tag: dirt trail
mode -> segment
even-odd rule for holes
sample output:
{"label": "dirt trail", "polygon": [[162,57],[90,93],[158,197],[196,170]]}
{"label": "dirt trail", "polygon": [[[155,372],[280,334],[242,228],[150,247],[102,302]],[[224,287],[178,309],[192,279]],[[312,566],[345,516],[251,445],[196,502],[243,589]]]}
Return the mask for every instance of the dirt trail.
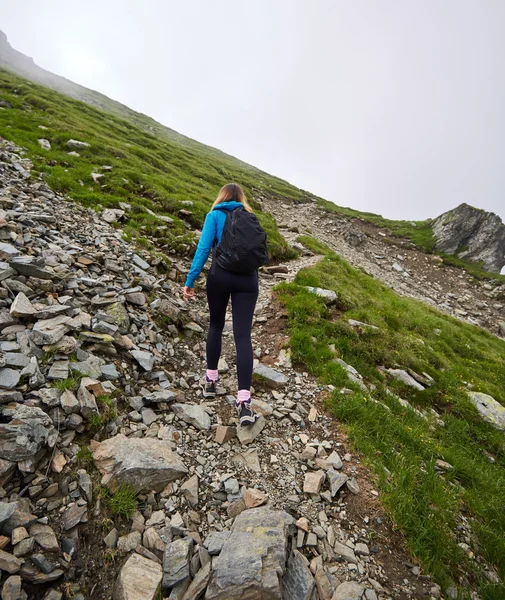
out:
{"label": "dirt trail", "polygon": [[[259,296],[252,334],[257,362],[270,366],[287,377],[287,383],[271,391],[268,384],[256,384],[253,395],[259,409],[266,415],[264,429],[247,449],[258,455],[261,472],[246,468],[238,472],[246,487],[256,487],[265,492],[272,507],[286,510],[296,517],[308,519],[309,531],[316,534],[317,543],[313,546],[308,534],[298,548],[315,564],[321,559],[336,587],[338,581],[364,578],[372,599],[372,591],[380,598],[411,599],[428,597],[435,584],[412,564],[401,535],[395,532],[383,509],[370,472],[350,450],[350,444],[339,423],[329,415],[324,403],[329,392],[307,373],[293,367],[286,348],[289,340],[286,315],[272,297],[272,288],[281,281],[292,281],[300,269],[314,265],[321,259],[317,256],[303,256],[280,267],[284,272],[261,276]],[[353,480],[353,493],[344,485],[333,500],[329,494],[310,495],[303,492],[305,474],[313,469],[328,468],[326,461],[334,450],[342,459],[343,467],[338,471]],[[223,342],[223,355],[228,371],[221,375],[222,384],[232,396],[236,393],[235,354],[232,332],[231,311],[228,309]],[[230,424],[235,422],[234,409],[221,399],[204,404],[216,411],[219,423]],[[357,556],[357,563],[350,562],[332,550],[336,541],[353,548],[364,543],[366,555]],[[230,460],[239,449],[233,441],[223,446],[226,450],[225,460]],[[196,300],[201,310],[205,311],[204,299],[202,295]],[[204,359],[203,344],[200,355]]]}

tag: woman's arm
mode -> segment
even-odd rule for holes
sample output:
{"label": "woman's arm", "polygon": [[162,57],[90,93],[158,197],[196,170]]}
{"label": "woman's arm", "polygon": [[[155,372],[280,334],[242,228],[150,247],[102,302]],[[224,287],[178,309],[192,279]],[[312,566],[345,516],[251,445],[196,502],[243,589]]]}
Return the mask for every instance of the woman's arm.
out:
{"label": "woman's arm", "polygon": [[210,254],[214,241],[216,238],[216,221],[214,213],[211,211],[206,216],[200,239],[192,263],[191,267],[186,280],[185,287],[189,288],[193,288],[196,280],[199,276]]}

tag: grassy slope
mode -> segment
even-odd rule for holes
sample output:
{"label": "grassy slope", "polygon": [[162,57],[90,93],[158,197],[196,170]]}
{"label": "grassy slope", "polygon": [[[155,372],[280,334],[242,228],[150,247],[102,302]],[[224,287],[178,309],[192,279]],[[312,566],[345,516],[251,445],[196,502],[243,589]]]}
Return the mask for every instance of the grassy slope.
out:
{"label": "grassy slope", "polygon": [[[417,301],[401,297],[379,282],[355,269],[320,243],[306,236],[302,241],[313,250],[327,255],[317,266],[301,271],[293,284],[282,284],[277,293],[288,310],[293,355],[324,382],[336,386],[329,405],[335,416],[346,424],[353,442],[376,474],[383,501],[398,527],[404,532],[411,551],[444,587],[457,580],[465,568],[472,573],[473,584],[479,587],[483,598],[505,598],[505,436],[481,420],[465,394],[468,387],[489,394],[505,405],[505,343],[481,329],[453,319]],[[476,538],[473,542],[480,552],[498,571],[503,584],[493,586],[483,578],[475,562],[466,558],[454,535],[460,513],[469,519]],[[430,374],[437,382],[420,393],[386,376],[377,368],[398,366]],[[353,366],[376,388],[372,393],[365,393],[349,383],[345,372],[333,359],[336,355]],[[387,393],[386,388],[420,409],[435,409],[446,423],[444,427],[420,417]],[[338,309],[331,312],[319,298],[305,289],[306,285],[333,289],[338,294]],[[377,326],[379,331],[357,331],[346,323],[349,317]],[[449,462],[453,467],[444,477],[435,470],[436,458]],[[343,386],[354,389],[350,396],[339,393]],[[336,354],[328,347],[335,344]]]}
{"label": "grassy slope", "polygon": [[[194,236],[177,214],[180,209],[190,209],[193,214],[188,219],[191,226],[199,228],[210,205],[222,185],[230,181],[241,182],[268,234],[270,254],[273,259],[289,258],[294,255],[278,231],[272,216],[260,210],[260,204],[254,200],[266,194],[296,202],[303,198],[304,193],[283,181],[202,145],[157,137],[120,118],[18,77],[0,69],[0,96],[12,104],[13,108],[0,110],[0,130],[6,138],[27,149],[36,171],[42,172],[51,187],[90,207],[115,207],[121,201],[133,204],[133,214],[126,227],[127,234],[157,238],[157,245],[189,250]],[[89,143],[90,147],[79,151],[80,157],[69,156],[66,142],[72,138]],[[171,216],[176,221],[168,227],[146,212],[146,207],[159,214]],[[113,167],[98,184],[92,181],[91,172],[100,173],[105,164]],[[41,150],[37,138],[47,138],[51,144],[51,151]],[[190,199],[194,206],[188,207],[182,203]]]}

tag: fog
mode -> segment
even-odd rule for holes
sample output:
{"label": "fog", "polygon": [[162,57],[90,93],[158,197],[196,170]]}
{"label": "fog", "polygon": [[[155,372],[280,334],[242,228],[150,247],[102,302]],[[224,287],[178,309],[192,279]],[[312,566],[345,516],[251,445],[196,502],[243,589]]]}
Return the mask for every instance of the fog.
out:
{"label": "fog", "polygon": [[111,0],[77,3],[60,0],[0,1],[0,24],[14,48],[32,57],[42,67],[108,95],[186,135],[216,147],[340,205],[382,214],[391,218],[421,219],[433,217],[463,202],[505,215],[505,2],[501,0],[383,0],[317,0],[233,1]]}

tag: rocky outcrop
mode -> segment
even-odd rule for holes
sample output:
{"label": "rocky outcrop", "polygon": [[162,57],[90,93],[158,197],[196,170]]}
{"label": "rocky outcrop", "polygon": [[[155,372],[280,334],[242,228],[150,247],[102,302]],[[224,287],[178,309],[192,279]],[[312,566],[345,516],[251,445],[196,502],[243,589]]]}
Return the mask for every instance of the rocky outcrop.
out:
{"label": "rocky outcrop", "polygon": [[483,263],[486,270],[499,273],[505,264],[505,226],[498,215],[478,209],[463,203],[458,207],[439,216],[433,223],[433,230],[436,241],[436,249],[445,253],[455,255],[470,261]]}

